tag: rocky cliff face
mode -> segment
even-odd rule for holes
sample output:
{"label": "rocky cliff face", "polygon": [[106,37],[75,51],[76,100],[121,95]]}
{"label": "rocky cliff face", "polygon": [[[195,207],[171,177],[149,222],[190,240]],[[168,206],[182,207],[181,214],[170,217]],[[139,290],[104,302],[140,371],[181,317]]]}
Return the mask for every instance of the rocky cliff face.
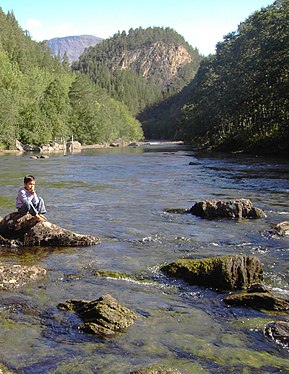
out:
{"label": "rocky cliff face", "polygon": [[54,56],[58,56],[62,59],[66,51],[70,63],[77,60],[82,53],[83,53],[85,49],[98,43],[102,41],[102,39],[91,35],[82,35],[78,36],[71,36],[56,38],[51,39],[46,42],[51,51]]}
{"label": "rocky cliff face", "polygon": [[142,48],[133,50],[124,50],[120,56],[116,56],[112,59],[116,67],[123,69],[130,69],[137,72],[146,79],[154,78],[157,83],[164,85],[176,76],[184,65],[192,62],[192,57],[183,45],[176,46],[174,43],[169,45],[162,42],[156,42],[146,48]]}

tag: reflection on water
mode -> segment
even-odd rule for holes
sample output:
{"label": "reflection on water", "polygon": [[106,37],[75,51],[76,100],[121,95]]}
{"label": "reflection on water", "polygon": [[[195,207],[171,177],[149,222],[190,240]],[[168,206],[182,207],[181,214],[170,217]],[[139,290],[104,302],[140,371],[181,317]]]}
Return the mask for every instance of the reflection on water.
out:
{"label": "reflection on water", "polygon": [[[225,254],[239,254],[256,255],[261,259],[265,274],[265,283],[281,294],[289,295],[288,275],[289,239],[272,237],[267,234],[271,224],[289,219],[288,197],[289,185],[289,165],[287,161],[253,156],[196,153],[183,146],[152,146],[142,148],[110,149],[87,149],[78,154],[50,155],[49,159],[32,159],[27,155],[1,155],[0,178],[1,189],[0,202],[0,215],[3,216],[14,210],[15,197],[24,175],[29,173],[37,177],[38,193],[45,198],[50,220],[60,226],[74,231],[101,236],[102,244],[93,247],[52,249],[36,248],[24,251],[20,249],[2,249],[0,261],[7,263],[34,264],[45,267],[48,271],[47,278],[40,283],[29,285],[19,290],[1,293],[0,310],[0,361],[20,373],[125,373],[156,363],[176,367],[183,373],[275,373],[289,370],[288,351],[265,338],[263,330],[269,319],[286,318],[256,311],[223,306],[223,294],[167,278],[158,270],[161,264],[182,257],[201,257]],[[78,330],[76,315],[59,311],[56,305],[69,299],[96,299],[108,292],[126,306],[138,312],[139,318],[128,331],[108,340],[86,334]],[[197,201],[212,198],[230,199],[237,198],[250,198],[255,206],[264,210],[267,215],[265,219],[241,222],[226,220],[207,221],[191,215],[181,215],[164,212],[170,208],[189,208]],[[95,270],[106,270],[129,274],[128,279],[115,279],[95,276]]]}

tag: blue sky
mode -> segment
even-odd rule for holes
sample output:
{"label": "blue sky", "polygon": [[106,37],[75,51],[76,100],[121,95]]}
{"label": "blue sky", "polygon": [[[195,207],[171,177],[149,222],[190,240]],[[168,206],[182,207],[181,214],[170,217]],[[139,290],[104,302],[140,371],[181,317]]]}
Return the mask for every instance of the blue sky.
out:
{"label": "blue sky", "polygon": [[275,0],[144,0],[140,2],[135,0],[0,0],[0,6],[5,13],[12,10],[22,29],[29,31],[33,40],[40,41],[57,37],[88,34],[103,38],[109,38],[119,31],[127,31],[131,28],[144,27],[168,27],[172,28],[184,37],[186,41],[194,47],[197,47],[202,54],[214,53],[216,43],[222,40],[224,35],[236,30],[239,24],[255,11],[272,4]]}

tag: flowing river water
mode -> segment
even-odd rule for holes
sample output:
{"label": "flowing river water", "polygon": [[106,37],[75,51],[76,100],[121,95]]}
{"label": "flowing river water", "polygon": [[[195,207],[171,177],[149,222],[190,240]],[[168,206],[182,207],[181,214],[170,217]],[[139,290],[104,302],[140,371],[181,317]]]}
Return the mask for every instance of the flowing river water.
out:
{"label": "flowing river water", "polygon": [[[101,244],[83,248],[50,248],[1,249],[0,262],[8,264],[37,265],[47,269],[47,278],[12,291],[1,291],[0,306],[0,361],[13,372],[29,374],[38,373],[75,373],[124,374],[156,363],[176,368],[183,374],[206,373],[289,373],[289,349],[270,340],[263,332],[269,322],[282,319],[289,320],[287,316],[244,308],[228,307],[222,302],[227,293],[191,285],[166,277],[159,269],[161,264],[185,257],[198,258],[227,254],[255,255],[261,259],[266,284],[276,293],[289,298],[289,237],[275,237],[268,234],[271,225],[289,219],[289,162],[281,159],[239,155],[197,153],[181,145],[172,146],[155,144],[136,148],[84,149],[80,153],[50,155],[48,159],[33,159],[28,155],[5,154],[0,156],[0,213],[2,217],[13,211],[16,194],[25,174],[36,175],[38,193],[46,200],[49,221],[75,232],[92,234],[101,237]],[[79,321],[74,314],[61,311],[56,305],[71,299],[94,300],[105,294],[110,294],[125,306],[137,312],[138,317],[134,324],[125,331],[109,339],[87,334],[77,328]],[[255,206],[264,210],[268,218],[256,220],[206,220],[190,215],[166,213],[167,208],[190,208],[195,202],[207,199],[231,199],[250,198]],[[127,274],[126,280],[95,276],[95,270],[114,271]]]}

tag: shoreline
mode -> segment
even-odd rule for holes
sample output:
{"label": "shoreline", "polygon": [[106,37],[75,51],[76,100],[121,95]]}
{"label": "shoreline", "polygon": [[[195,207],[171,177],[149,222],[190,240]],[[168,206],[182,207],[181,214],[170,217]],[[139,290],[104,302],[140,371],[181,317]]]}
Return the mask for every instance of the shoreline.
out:
{"label": "shoreline", "polygon": [[[185,143],[182,141],[177,141],[155,140],[146,140],[148,141],[128,142],[120,142],[100,144],[82,145],[79,149],[79,150],[84,149],[95,149],[123,147],[135,146],[136,147],[141,146],[152,145],[150,146],[159,145],[182,145]],[[63,149],[56,149],[52,151],[21,151],[18,149],[8,150],[4,150],[0,149],[0,155],[3,154],[21,154],[30,152],[33,153],[47,153],[62,152],[65,150]]]}

